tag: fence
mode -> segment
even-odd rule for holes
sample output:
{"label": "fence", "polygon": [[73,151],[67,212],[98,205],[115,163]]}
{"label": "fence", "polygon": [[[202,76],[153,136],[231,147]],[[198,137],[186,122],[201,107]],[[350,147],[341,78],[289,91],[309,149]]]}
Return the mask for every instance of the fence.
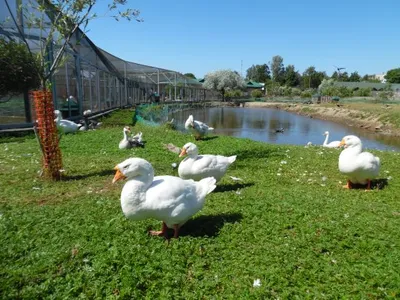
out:
{"label": "fence", "polygon": [[[83,112],[88,109],[95,113],[114,108],[155,101],[172,101],[176,100],[197,102],[206,100],[217,100],[217,95],[212,91],[203,89],[201,83],[194,79],[188,78],[175,71],[135,63],[123,60],[99,48],[85,35],[79,30],[72,39],[66,50],[64,59],[65,63],[57,69],[52,79],[52,89],[55,108],[60,110],[64,118],[72,118],[82,116]],[[17,9],[20,0],[8,0],[6,5],[6,0],[0,0],[0,35],[9,39],[21,40],[21,32],[28,41],[32,51],[37,51],[42,33],[38,28],[24,27],[24,17]],[[0,99],[0,129],[24,127],[32,126],[33,111],[27,92],[8,99]],[[12,20],[20,20],[18,24]]]}

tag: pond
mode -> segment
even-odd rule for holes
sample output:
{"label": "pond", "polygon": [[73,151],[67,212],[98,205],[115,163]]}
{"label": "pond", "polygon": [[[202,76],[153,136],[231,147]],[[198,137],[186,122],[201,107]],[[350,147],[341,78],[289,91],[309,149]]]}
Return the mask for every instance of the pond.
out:
{"label": "pond", "polygon": [[[215,128],[214,133],[218,135],[227,135],[242,138],[247,138],[258,141],[279,144],[283,144],[306,145],[309,141],[316,145],[322,145],[325,138],[322,134],[326,131],[330,132],[329,141],[340,140],[347,135],[357,135],[362,140],[364,148],[374,149],[400,151],[400,139],[366,131],[355,127],[351,127],[333,122],[315,119],[280,110],[264,108],[213,107],[215,108],[200,108],[175,112],[170,115],[169,119],[174,118],[176,123],[183,126],[188,116],[192,113],[195,120],[200,120]],[[278,132],[275,130],[283,128],[284,132]]]}

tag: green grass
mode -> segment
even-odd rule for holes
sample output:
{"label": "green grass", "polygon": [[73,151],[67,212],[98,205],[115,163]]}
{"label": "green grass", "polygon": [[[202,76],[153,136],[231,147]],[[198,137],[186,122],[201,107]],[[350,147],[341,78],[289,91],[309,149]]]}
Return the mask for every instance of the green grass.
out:
{"label": "green grass", "polygon": [[[117,148],[122,135],[122,125],[131,123],[132,111],[116,112],[104,123],[110,125],[98,130],[64,136],[61,141],[65,179],[60,182],[45,182],[36,176],[40,166],[40,151],[34,138],[11,140],[0,144],[0,291],[2,299],[38,299],[43,298],[66,299],[211,299],[252,299],[275,298],[287,299],[338,298],[400,298],[400,213],[399,192],[400,186],[399,153],[374,151],[382,159],[381,178],[391,177],[384,189],[370,191],[341,189],[346,180],[337,170],[338,150],[317,147],[279,146],[221,136],[197,142],[201,152],[228,155],[238,154],[238,158],[227,174],[242,178],[243,182],[233,181],[227,176],[219,183],[217,189],[208,196],[205,207],[182,228],[181,237],[168,243],[161,238],[147,236],[147,229],[160,229],[161,223],[155,220],[133,221],[125,219],[121,211],[119,197],[123,183],[112,184],[113,166],[131,156],[143,157],[153,164],[156,175],[177,174],[170,164],[181,160],[175,155],[162,148],[162,143],[172,143],[178,146],[194,140],[191,136],[174,131],[137,124],[132,131],[142,131],[147,144],[145,148],[122,151]],[[261,287],[252,287],[255,279],[261,279]],[[116,128],[110,120],[115,120],[120,125]]]}

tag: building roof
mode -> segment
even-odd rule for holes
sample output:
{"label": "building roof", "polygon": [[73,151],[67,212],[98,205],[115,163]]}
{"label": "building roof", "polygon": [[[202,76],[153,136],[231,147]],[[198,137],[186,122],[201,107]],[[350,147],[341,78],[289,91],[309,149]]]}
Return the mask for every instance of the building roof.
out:
{"label": "building roof", "polygon": [[[335,82],[334,85],[338,86],[342,86],[347,87],[352,89],[361,88],[369,88],[377,90],[381,90],[385,88],[388,84],[389,83],[381,83],[363,82]],[[390,84],[392,90],[400,90],[400,84]]]}
{"label": "building roof", "polygon": [[246,82],[247,89],[248,88],[260,88],[264,87],[265,84],[263,83],[261,83],[253,81],[250,81]]}

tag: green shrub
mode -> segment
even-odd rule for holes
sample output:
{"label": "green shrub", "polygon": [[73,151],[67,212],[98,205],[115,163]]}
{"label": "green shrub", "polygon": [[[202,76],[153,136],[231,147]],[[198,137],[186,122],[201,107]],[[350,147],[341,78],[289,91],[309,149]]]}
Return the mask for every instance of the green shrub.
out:
{"label": "green shrub", "polygon": [[261,98],[263,96],[263,92],[261,90],[255,89],[251,91],[251,96],[254,98]]}
{"label": "green shrub", "polygon": [[302,91],[298,88],[292,88],[292,96],[300,96]]}
{"label": "green shrub", "polygon": [[243,95],[242,91],[238,89],[232,91],[232,96],[235,97],[242,97]]}
{"label": "green shrub", "polygon": [[24,44],[21,44],[11,40],[7,40],[4,38],[0,38],[0,62],[1,66],[0,71],[0,98],[9,95],[20,94],[30,89],[34,89],[40,87],[40,79],[38,75],[38,70],[40,70],[39,64],[29,52]]}
{"label": "green shrub", "polygon": [[312,89],[308,89],[301,92],[301,97],[304,98],[311,98],[315,91]]}
{"label": "green shrub", "polygon": [[372,89],[370,88],[360,88],[360,89],[353,91],[353,96],[366,97],[371,96]]}

